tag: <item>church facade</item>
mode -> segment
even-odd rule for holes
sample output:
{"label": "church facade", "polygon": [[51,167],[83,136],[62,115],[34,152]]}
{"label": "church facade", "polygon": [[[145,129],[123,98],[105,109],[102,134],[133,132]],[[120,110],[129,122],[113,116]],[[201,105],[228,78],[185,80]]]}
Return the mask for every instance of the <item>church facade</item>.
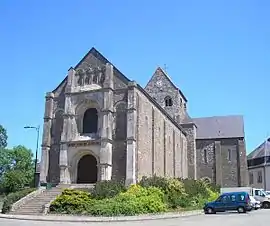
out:
{"label": "church facade", "polygon": [[145,88],[130,80],[124,75],[93,47],[75,67],[68,70],[67,76],[55,90],[46,94],[46,98],[40,171],[40,183],[69,184],[87,184],[102,180],[125,180],[126,184],[136,183],[144,176],[154,175],[181,178],[206,178],[212,182],[224,186],[243,186],[248,184],[248,180],[243,118],[239,116],[231,116],[200,118],[191,118],[187,111],[187,99],[181,91],[172,82],[166,73],[161,68],[157,69]]}

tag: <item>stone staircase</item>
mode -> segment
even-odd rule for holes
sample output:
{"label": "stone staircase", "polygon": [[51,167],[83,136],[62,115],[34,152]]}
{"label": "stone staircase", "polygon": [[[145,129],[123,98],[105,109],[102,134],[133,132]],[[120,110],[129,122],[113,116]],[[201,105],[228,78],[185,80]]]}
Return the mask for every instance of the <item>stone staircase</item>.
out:
{"label": "stone staircase", "polygon": [[44,206],[49,203],[53,200],[59,195],[61,194],[64,188],[62,187],[55,187],[47,190],[45,190],[40,194],[33,198],[32,198],[25,203],[21,205],[18,209],[11,211],[11,213],[9,214],[20,215],[42,215],[44,210]]}
{"label": "stone staircase", "polygon": [[59,185],[56,187],[50,188],[52,189],[45,190],[36,196],[28,200],[18,208],[10,212],[10,214],[17,215],[39,215],[46,214],[46,212],[44,212],[44,207],[57,197],[57,196],[61,194],[64,189],[68,188],[72,189],[89,190],[93,188],[95,184],[71,184],[67,185]]}

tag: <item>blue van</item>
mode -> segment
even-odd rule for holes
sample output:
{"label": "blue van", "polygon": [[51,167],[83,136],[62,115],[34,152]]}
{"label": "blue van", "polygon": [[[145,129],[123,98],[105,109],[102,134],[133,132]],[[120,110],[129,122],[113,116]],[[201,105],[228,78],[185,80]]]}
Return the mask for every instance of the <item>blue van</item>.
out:
{"label": "blue van", "polygon": [[252,210],[252,206],[250,200],[249,194],[245,192],[232,192],[230,193],[225,193],[219,196],[217,200],[212,202],[206,203],[203,209],[204,209],[205,214],[213,214],[217,212],[233,211],[236,210],[240,213],[244,213],[248,211]]}

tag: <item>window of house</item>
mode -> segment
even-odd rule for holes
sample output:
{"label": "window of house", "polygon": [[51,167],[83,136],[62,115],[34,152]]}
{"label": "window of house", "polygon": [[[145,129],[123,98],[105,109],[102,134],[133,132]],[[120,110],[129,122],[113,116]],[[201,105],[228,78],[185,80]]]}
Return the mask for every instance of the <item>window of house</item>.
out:
{"label": "window of house", "polygon": [[254,183],[253,172],[250,172],[249,175],[249,183],[252,184]]}
{"label": "window of house", "polygon": [[208,159],[207,156],[208,158],[207,154],[207,150],[205,148],[203,153],[204,157],[203,155],[204,161],[204,163],[207,164],[208,163]]}
{"label": "window of house", "polygon": [[230,161],[232,160],[232,150],[230,149],[228,149],[228,153],[227,156],[228,154],[227,158],[229,162]]}
{"label": "window of house", "polygon": [[262,183],[262,171],[258,171],[257,179],[257,183]]}
{"label": "window of house", "polygon": [[166,97],[165,98],[165,106],[167,107],[168,106],[172,106],[173,105],[172,100],[172,98],[168,96]]}

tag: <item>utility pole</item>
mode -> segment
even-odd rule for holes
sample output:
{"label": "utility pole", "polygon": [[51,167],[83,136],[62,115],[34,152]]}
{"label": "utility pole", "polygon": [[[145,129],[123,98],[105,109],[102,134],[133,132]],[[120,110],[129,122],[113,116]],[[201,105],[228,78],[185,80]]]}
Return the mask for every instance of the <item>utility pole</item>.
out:
{"label": "utility pole", "polygon": [[36,148],[35,155],[35,159],[34,174],[34,185],[36,188],[37,184],[36,186],[37,182],[36,180],[37,168],[37,160],[39,159],[37,159],[39,144],[39,138],[40,126],[34,127],[36,126],[26,126],[23,128],[28,129],[35,129],[37,133]]}

